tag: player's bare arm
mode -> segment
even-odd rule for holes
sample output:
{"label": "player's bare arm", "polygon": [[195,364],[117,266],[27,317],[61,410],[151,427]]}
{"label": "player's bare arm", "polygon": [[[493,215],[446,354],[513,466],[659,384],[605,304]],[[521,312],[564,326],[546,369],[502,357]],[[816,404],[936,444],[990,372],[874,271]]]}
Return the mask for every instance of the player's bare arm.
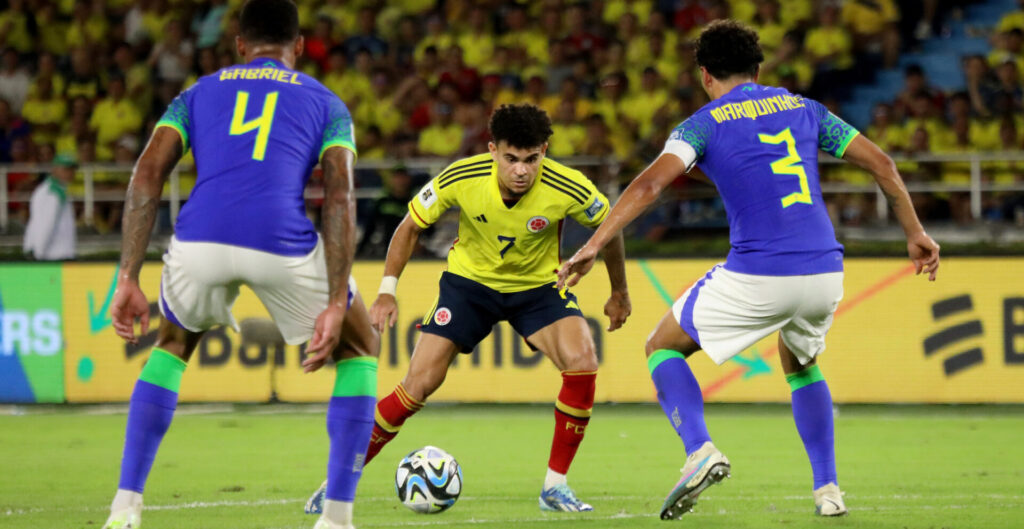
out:
{"label": "player's bare arm", "polygon": [[397,302],[393,292],[384,292],[394,288],[395,284],[385,285],[385,283],[397,283],[397,279],[401,274],[412,255],[420,234],[423,230],[413,220],[408,213],[396,230],[390,242],[385,263],[384,279],[380,293],[371,307],[370,312],[371,323],[379,332],[383,332],[386,326],[392,328],[397,320]]}
{"label": "player's bare arm", "polygon": [[620,230],[604,249],[603,254],[611,286],[611,293],[604,309],[605,315],[609,317],[608,331],[615,331],[623,325],[631,313],[631,302],[629,297],[625,271],[625,258],[624,239]]}
{"label": "player's bare arm", "polygon": [[621,233],[622,229],[644,212],[658,197],[664,188],[680,175],[685,173],[686,165],[682,159],[673,154],[663,154],[635,178],[609,212],[608,216],[583,247],[570,259],[563,264],[558,274],[558,287],[566,285],[570,287],[575,286],[584,275],[589,272],[599,251],[607,245],[615,235]]}
{"label": "player's bare arm", "polygon": [[142,336],[148,332],[149,320],[149,304],[139,285],[139,276],[155,220],[164,183],[183,153],[182,139],[178,132],[168,127],[157,127],[138,161],[131,177],[124,204],[122,248],[118,282],[111,306],[112,323],[117,334],[130,343],[138,343],[133,324],[137,318],[140,322]]}
{"label": "player's bare arm", "polygon": [[916,274],[927,274],[930,281],[935,281],[940,259],[939,254],[940,247],[925,231],[918,218],[913,206],[908,192],[893,160],[874,143],[861,134],[852,140],[842,158],[870,172],[873,176],[886,197],[906,235],[909,255],[915,266]]}
{"label": "player's bare arm", "polygon": [[347,307],[348,281],[353,261],[356,237],[355,206],[352,179],[353,153],[345,147],[333,147],[326,150],[321,160],[325,185],[325,198],[322,210],[322,227],[329,293],[328,305],[315,322],[314,333],[307,350],[308,357],[302,362],[306,372],[314,371],[323,365],[327,357],[334,351],[340,339],[342,325]]}

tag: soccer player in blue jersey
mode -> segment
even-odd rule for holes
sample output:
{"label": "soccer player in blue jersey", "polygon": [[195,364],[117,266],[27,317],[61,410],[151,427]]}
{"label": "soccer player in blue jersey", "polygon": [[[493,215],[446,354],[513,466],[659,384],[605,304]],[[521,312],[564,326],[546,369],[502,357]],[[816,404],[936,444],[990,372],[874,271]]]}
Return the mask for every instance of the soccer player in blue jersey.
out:
{"label": "soccer player in blue jersey", "polygon": [[[187,148],[193,149],[198,174],[195,188],[183,208],[165,257],[158,303],[162,315],[155,346],[138,379],[130,403],[119,485],[105,529],[139,528],[143,489],[160,443],[172,420],[183,372],[203,333],[216,325],[238,327],[230,311],[242,285],[248,285],[261,300],[289,344],[309,343],[303,364],[307,372],[319,369],[331,355],[336,361],[336,381],[327,412],[329,450],[327,502],[315,529],[351,528],[353,499],[373,424],[379,338],[350,277],[355,241],[355,209],[351,178],[355,149],[352,120],[344,103],[314,79],[293,69],[303,47],[296,7],[290,0],[251,0],[242,7],[237,48],[246,64],[229,67],[202,78],[170,104],[136,165],[126,197],[122,259],[111,313],[115,330],[126,341],[138,343],[133,322],[140,320],[142,334],[147,333],[149,303],[137,282],[166,178]],[[303,192],[312,169],[318,162],[323,169],[325,184],[322,239],[305,215]]]}
{"label": "soccer player in blue jersey", "polygon": [[687,455],[682,477],[667,497],[661,512],[662,519],[676,519],[691,509],[703,489],[729,476],[730,462],[712,443],[704,422],[702,392],[685,359],[702,348],[718,365],[778,330],[780,359],[792,392],[793,414],[813,470],[815,512],[828,517],[847,513],[836,476],[831,395],[815,360],[825,347],[825,337],[842,294],[843,248],[837,241],[823,201],[817,163],[819,149],[870,171],[887,197],[907,237],[909,255],[917,270],[934,281],[939,264],[939,246],[924,232],[894,162],[874,144],[815,101],[756,83],[763,56],[756,32],[734,21],[718,21],[707,26],[696,44],[696,62],[700,66],[703,86],[713,100],[673,130],[662,154],[632,182],[596,233],[560,270],[560,282],[572,286],[590,270],[599,249],[650,205],[668,184],[697,163],[722,194],[730,225],[731,250],[724,265],[715,266],[676,301],[646,342],[647,361],[661,406],[683,441]]}

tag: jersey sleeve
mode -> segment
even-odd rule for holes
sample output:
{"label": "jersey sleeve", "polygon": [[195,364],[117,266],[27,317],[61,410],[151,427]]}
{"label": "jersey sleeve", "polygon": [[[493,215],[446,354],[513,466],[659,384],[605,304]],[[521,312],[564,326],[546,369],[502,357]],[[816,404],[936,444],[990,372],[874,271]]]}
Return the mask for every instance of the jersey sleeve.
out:
{"label": "jersey sleeve", "polygon": [[[680,156],[687,165],[687,171],[691,168],[693,164],[700,161],[703,157],[712,134],[713,126],[711,119],[706,113],[696,113],[673,129],[662,151]],[[695,154],[695,159],[689,159]]]}
{"label": "jersey sleeve", "polygon": [[164,127],[168,127],[172,128],[178,132],[181,138],[183,149],[186,152],[190,146],[190,140],[191,120],[188,102],[192,88],[181,93],[173,100],[157,123],[155,128]]}
{"label": "jersey sleeve", "polygon": [[820,149],[825,152],[837,158],[842,158],[851,141],[858,135],[859,131],[829,111],[825,106],[818,102],[810,99],[804,99],[805,104],[812,110],[819,128],[818,139]]}
{"label": "jersey sleeve", "polygon": [[319,157],[328,149],[335,146],[339,146],[350,150],[353,154],[357,154],[353,121],[347,106],[337,97],[332,96],[330,99],[327,123],[324,130]]}
{"label": "jersey sleeve", "polygon": [[610,209],[609,200],[596,187],[590,180],[581,173],[577,173],[576,178],[573,178],[573,183],[585,189],[584,195],[587,198],[581,203],[575,200],[569,211],[571,217],[582,225],[589,227],[595,227],[601,224],[607,216]]}
{"label": "jersey sleeve", "polygon": [[414,222],[420,227],[425,229],[437,221],[443,213],[456,203],[453,186],[438,186],[438,178],[433,179],[424,186],[408,204],[410,215]]}

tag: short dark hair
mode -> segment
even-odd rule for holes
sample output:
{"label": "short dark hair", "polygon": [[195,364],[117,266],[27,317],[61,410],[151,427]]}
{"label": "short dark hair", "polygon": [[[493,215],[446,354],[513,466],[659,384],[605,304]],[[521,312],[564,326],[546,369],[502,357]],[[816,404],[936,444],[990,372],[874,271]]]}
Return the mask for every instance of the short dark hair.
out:
{"label": "short dark hair", "polygon": [[240,17],[240,29],[241,37],[247,41],[268,44],[289,44],[299,37],[299,24],[297,8],[291,0],[248,0],[243,6]]}
{"label": "short dark hair", "polygon": [[489,130],[494,142],[498,143],[504,141],[511,146],[522,149],[528,149],[543,145],[552,136],[551,120],[545,111],[531,104],[503,104],[492,113],[489,124]]}
{"label": "short dark hair", "polygon": [[755,75],[764,56],[758,42],[759,36],[754,30],[734,20],[717,20],[710,23],[701,33],[696,42],[695,56],[698,66],[704,67],[716,79],[723,80],[736,75]]}

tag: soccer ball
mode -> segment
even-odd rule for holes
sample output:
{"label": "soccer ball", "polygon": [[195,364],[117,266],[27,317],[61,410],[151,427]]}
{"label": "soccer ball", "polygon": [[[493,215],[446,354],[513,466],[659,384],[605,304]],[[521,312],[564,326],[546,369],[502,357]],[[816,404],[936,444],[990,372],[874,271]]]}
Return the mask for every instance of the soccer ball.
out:
{"label": "soccer ball", "polygon": [[444,450],[431,446],[427,446],[410,453],[402,459],[398,466],[395,477],[396,491],[401,502],[410,509],[418,513],[434,514],[449,509],[459,497],[462,487],[462,473],[458,462]]}

